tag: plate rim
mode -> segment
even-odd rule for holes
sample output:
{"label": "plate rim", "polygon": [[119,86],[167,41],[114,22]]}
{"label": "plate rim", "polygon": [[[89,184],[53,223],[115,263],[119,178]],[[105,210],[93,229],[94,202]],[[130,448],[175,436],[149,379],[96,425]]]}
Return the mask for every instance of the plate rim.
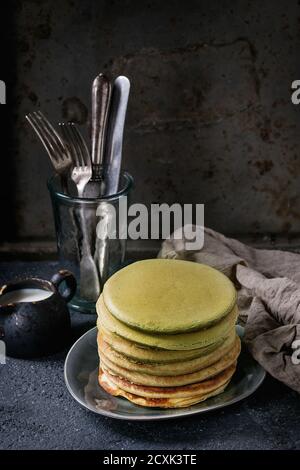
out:
{"label": "plate rim", "polygon": [[[79,398],[74,392],[68,381],[67,374],[67,366],[69,358],[77,344],[82,341],[83,337],[89,335],[93,330],[97,330],[97,325],[87,331],[76,340],[69,350],[65,359],[64,366],[64,379],[66,387],[72,398],[80,404],[84,408],[98,415],[108,417],[114,419],[126,421],[151,421],[173,419],[200,414],[207,413],[218,409],[227,407],[243,400],[254,393],[262,384],[266,376],[266,372],[261,365],[257,363],[261,370],[262,374],[261,378],[254,387],[246,391],[237,397],[234,398],[225,403],[220,403],[212,408],[202,409],[183,409],[176,414],[170,414],[166,415],[160,414],[156,415],[129,415],[127,416],[115,413],[104,409],[96,410]],[[240,325],[236,325],[243,334],[244,328]]]}

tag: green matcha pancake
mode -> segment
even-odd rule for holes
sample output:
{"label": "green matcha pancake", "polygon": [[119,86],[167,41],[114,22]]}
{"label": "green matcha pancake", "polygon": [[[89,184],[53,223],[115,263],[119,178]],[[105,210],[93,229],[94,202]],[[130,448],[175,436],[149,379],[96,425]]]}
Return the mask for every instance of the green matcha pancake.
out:
{"label": "green matcha pancake", "polygon": [[236,333],[234,328],[231,334],[224,342],[223,345],[218,348],[214,351],[198,358],[181,361],[174,363],[154,363],[150,364],[131,360],[128,357],[116,352],[108,343],[107,344],[100,333],[98,337],[98,349],[100,357],[106,357],[113,363],[125,369],[150,375],[165,376],[171,376],[192,373],[209,366],[217,362],[232,349],[234,343],[236,338]]}
{"label": "green matcha pancake", "polygon": [[235,364],[240,351],[240,339],[236,337],[235,343],[231,350],[222,356],[218,361],[211,365],[191,373],[184,373],[180,375],[167,376],[159,375],[152,375],[131,370],[126,369],[117,364],[113,363],[108,357],[103,354],[101,354],[100,364],[102,369],[120,377],[124,378],[137,385],[142,385],[160,387],[172,387],[191,384],[202,381],[215,376],[233,364]]}
{"label": "green matcha pancake", "polygon": [[97,303],[98,320],[97,325],[99,330],[102,327],[110,332],[118,335],[132,342],[156,348],[171,350],[190,350],[205,347],[227,337],[234,327],[236,320],[238,311],[236,306],[223,318],[217,323],[208,328],[197,331],[193,331],[188,333],[170,334],[157,334],[135,330],[119,320],[110,313],[103,301],[103,296],[101,295]]}
{"label": "green matcha pancake", "polygon": [[[123,355],[136,362],[149,363],[149,364],[156,363],[169,364],[197,358],[208,354],[216,350],[220,346],[229,338],[221,338],[214,343],[202,348],[189,350],[168,350],[150,347],[129,341],[122,337],[106,330],[102,326],[99,330],[98,337],[98,342],[100,333],[107,344],[118,353]],[[231,336],[235,330],[234,326],[232,332],[228,334]]]}
{"label": "green matcha pancake", "polygon": [[236,291],[230,280],[220,272],[206,265],[187,261],[160,259],[151,259],[133,263],[114,274],[104,285],[103,298],[105,305],[113,317],[132,328],[144,332],[159,334],[174,334],[191,332],[210,327],[223,319],[232,311],[236,301]]}
{"label": "green matcha pancake", "polygon": [[[110,394],[114,396],[120,396],[125,398],[135,404],[145,407],[174,408],[178,408],[191,406],[223,392],[229,381],[234,371],[234,367],[231,367],[228,371],[227,375],[229,375],[229,380],[217,388],[214,388],[214,382],[212,386],[210,380],[206,381],[210,385],[211,390],[207,393],[195,392],[195,395],[191,396],[177,396],[179,392],[175,391],[169,396],[163,396],[159,398],[154,398],[142,395],[143,394],[138,395],[126,390],[126,384],[129,384],[129,391],[131,388],[138,389],[134,391],[139,394],[140,386],[130,387],[130,382],[123,379],[121,381],[121,386],[116,382],[120,382],[119,378],[100,368],[99,375],[99,385]],[[222,383],[222,378],[225,374],[225,371],[218,381]],[[209,388],[208,386],[202,388]],[[144,389],[147,387],[141,387]]]}

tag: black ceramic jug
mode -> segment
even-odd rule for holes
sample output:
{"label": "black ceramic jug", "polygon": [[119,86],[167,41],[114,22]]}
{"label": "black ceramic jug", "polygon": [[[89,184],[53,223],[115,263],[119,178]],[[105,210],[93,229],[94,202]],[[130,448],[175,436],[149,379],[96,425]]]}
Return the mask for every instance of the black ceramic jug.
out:
{"label": "black ceramic jug", "polygon": [[[55,353],[67,346],[70,340],[71,329],[70,318],[67,302],[72,298],[76,290],[76,280],[72,273],[62,269],[52,277],[51,281],[35,278],[30,278],[5,285],[0,288],[0,338],[5,344],[7,355],[14,357],[31,358]],[[61,283],[65,284],[64,289],[60,292]],[[34,296],[30,299],[29,291]],[[18,301],[12,300],[19,296]],[[39,297],[41,300],[32,300]]]}

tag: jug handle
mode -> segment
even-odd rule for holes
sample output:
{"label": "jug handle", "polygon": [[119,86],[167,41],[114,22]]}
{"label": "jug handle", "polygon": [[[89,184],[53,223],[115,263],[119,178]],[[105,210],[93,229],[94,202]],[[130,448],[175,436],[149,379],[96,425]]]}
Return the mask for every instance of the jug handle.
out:
{"label": "jug handle", "polygon": [[13,313],[15,309],[15,304],[8,304],[6,305],[0,305],[0,341],[4,339],[5,335],[4,323],[4,319],[9,315]]}
{"label": "jug handle", "polygon": [[4,327],[1,325],[0,326],[0,341],[4,339],[5,335]]}
{"label": "jug handle", "polygon": [[5,334],[4,329],[1,325],[0,328],[0,365],[2,364],[6,364],[6,351],[5,338]]}
{"label": "jug handle", "polygon": [[[76,291],[77,285],[77,284],[76,280],[74,276],[70,271],[66,270],[61,270],[57,273],[53,275],[51,281],[54,285],[61,296],[66,302],[69,302],[73,297]],[[60,285],[62,282],[66,282],[66,286],[63,291],[64,292],[60,292],[59,289]]]}

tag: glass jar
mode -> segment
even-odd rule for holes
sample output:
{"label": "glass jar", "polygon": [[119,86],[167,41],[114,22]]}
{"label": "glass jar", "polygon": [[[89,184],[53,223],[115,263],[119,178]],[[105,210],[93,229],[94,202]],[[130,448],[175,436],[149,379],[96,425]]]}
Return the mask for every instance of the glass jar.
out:
{"label": "glass jar", "polygon": [[122,213],[121,207],[128,208],[128,198],[133,185],[133,179],[129,173],[123,172],[120,178],[120,190],[114,194],[97,198],[81,198],[66,194],[62,191],[60,178],[57,174],[48,180],[48,187],[52,201],[59,258],[62,267],[73,272],[78,284],[77,292],[70,303],[70,307],[83,313],[95,313],[95,304],[108,277],[123,266],[125,257],[127,232],[127,214]]}

